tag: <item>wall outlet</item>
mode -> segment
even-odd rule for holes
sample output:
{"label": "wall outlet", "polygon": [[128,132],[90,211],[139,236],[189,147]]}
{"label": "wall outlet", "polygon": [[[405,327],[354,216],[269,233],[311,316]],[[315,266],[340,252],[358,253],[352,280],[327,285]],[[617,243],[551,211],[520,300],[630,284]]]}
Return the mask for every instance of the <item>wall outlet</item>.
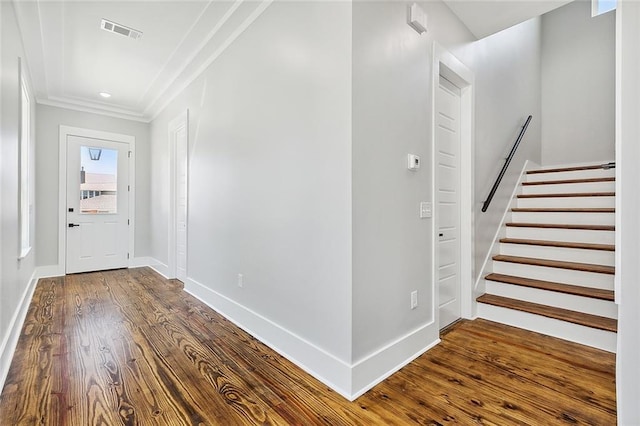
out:
{"label": "wall outlet", "polygon": [[418,307],[418,294],[417,290],[411,292],[411,308],[412,310]]}
{"label": "wall outlet", "polygon": [[239,274],[238,273],[237,282],[238,287],[242,288],[243,286],[243,274]]}

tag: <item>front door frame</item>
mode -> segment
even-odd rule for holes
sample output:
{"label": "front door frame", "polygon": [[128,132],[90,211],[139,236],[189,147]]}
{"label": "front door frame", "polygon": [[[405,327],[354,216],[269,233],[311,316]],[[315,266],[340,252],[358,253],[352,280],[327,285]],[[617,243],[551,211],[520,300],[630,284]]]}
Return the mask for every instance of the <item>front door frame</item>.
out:
{"label": "front door frame", "polygon": [[129,255],[128,264],[130,265],[133,258],[135,237],[135,137],[130,135],[121,134],[69,126],[61,125],[59,129],[59,176],[58,189],[59,193],[58,242],[58,269],[59,275],[66,275],[66,240],[67,212],[67,140],[68,136],[74,136],[126,143],[129,145],[130,158],[129,165],[129,208],[128,251]]}
{"label": "front door frame", "polygon": [[432,180],[433,184],[432,193],[433,218],[432,225],[432,265],[434,289],[434,309],[438,327],[440,328],[439,308],[438,267],[438,212],[436,200],[438,186],[435,160],[437,162],[436,149],[436,95],[440,76],[444,77],[460,88],[461,95],[460,150],[460,257],[460,292],[461,314],[462,318],[471,318],[475,316],[473,288],[474,276],[474,192],[473,187],[474,165],[474,96],[475,80],[474,73],[450,52],[434,41],[433,47],[432,90]]}

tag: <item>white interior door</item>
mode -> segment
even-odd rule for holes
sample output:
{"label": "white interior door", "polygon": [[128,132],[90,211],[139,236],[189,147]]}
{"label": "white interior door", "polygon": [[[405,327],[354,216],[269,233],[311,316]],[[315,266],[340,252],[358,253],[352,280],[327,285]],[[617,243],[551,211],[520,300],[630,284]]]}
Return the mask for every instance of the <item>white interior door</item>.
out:
{"label": "white interior door", "polygon": [[175,118],[169,125],[169,135],[172,157],[172,195],[173,211],[172,226],[173,230],[170,234],[170,261],[175,269],[175,277],[184,282],[187,277],[187,256],[188,214],[188,111]]}
{"label": "white interior door", "polygon": [[437,253],[438,265],[439,317],[440,328],[445,327],[461,317],[460,286],[460,131],[461,102],[460,89],[440,75],[439,85],[436,95],[436,195],[437,217],[436,229],[438,233]]}
{"label": "white interior door", "polygon": [[129,147],[127,143],[109,141],[69,135],[67,139],[67,171],[66,175],[67,195],[66,262],[66,273],[74,273],[128,267],[129,238],[128,234],[129,218]]}

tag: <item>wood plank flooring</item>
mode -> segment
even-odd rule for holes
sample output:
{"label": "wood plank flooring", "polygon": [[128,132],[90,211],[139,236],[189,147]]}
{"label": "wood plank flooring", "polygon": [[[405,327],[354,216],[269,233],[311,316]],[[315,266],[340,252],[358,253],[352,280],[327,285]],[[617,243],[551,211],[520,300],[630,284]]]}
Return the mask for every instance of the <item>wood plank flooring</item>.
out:
{"label": "wood plank flooring", "polygon": [[483,320],[465,321],[456,324],[443,335],[440,344],[353,402],[349,402],[185,292],[179,282],[165,280],[147,267],[46,279],[39,281],[0,400],[0,425],[364,425],[525,424],[536,425],[571,424],[615,425],[615,358],[613,354]]}

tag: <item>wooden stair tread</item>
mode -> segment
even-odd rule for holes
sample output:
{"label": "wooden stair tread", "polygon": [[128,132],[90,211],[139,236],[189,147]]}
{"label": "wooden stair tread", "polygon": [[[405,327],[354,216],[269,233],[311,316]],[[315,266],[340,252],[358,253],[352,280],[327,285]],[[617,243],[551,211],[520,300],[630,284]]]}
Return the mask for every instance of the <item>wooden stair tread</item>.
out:
{"label": "wooden stair tread", "polygon": [[535,194],[520,194],[516,196],[519,198],[554,198],[577,197],[594,197],[615,196],[615,192],[580,192],[578,193],[557,193]]}
{"label": "wooden stair tread", "polygon": [[513,238],[500,238],[500,243],[516,244],[531,245],[566,248],[585,249],[607,251],[615,251],[615,245],[611,244],[578,243],[578,242],[553,241],[547,240],[518,239]]}
{"label": "wooden stair tread", "polygon": [[523,186],[542,185],[565,184],[591,183],[606,182],[614,182],[616,177],[605,177],[603,178],[595,178],[575,179],[555,180],[549,181],[527,182],[522,183]]}
{"label": "wooden stair tread", "polygon": [[615,208],[511,208],[512,212],[542,212],[575,213],[615,213]]}
{"label": "wooden stair tread", "polygon": [[560,320],[592,328],[613,332],[617,332],[617,320],[605,317],[553,307],[489,294],[484,294],[476,299],[479,303],[483,303],[496,306],[507,308]]}
{"label": "wooden stair tread", "polygon": [[492,260],[514,263],[530,265],[565,269],[588,272],[607,274],[611,275],[615,274],[615,267],[611,266],[562,261],[515,256],[503,255],[495,255]]}
{"label": "wooden stair tread", "polygon": [[611,225],[594,225],[572,224],[557,224],[535,223],[531,223],[511,222],[504,225],[514,227],[522,227],[543,228],[566,229],[590,230],[607,231],[615,231],[615,226]]}
{"label": "wooden stair tread", "polygon": [[609,301],[614,301],[614,292],[610,290],[600,289],[560,283],[501,274],[491,273],[485,277],[486,280],[545,290],[574,295]]}
{"label": "wooden stair tread", "polygon": [[603,169],[602,165],[591,165],[589,166],[579,166],[559,168],[548,169],[530,170],[525,173],[529,174],[552,173],[558,172],[577,171],[588,170]]}

